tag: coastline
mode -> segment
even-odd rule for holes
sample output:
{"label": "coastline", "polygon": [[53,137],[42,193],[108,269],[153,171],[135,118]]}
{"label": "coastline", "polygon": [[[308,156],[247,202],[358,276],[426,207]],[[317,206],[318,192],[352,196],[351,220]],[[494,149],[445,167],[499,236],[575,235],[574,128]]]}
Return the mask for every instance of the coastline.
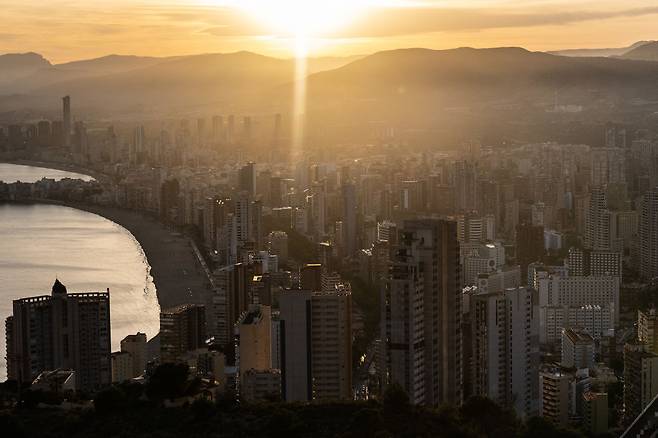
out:
{"label": "coastline", "polygon": [[85,167],[72,164],[62,163],[47,161],[43,161],[24,159],[17,159],[13,160],[5,159],[0,159],[0,163],[11,164],[57,170],[81,174],[89,176],[100,182],[111,179],[108,175]]}
{"label": "coastline", "polygon": [[102,217],[126,229],[141,247],[151,268],[150,273],[156,288],[157,298],[161,308],[164,309],[183,304],[207,304],[210,289],[205,271],[198,261],[193,246],[187,237],[175,231],[171,230],[151,216],[137,212],[114,207],[48,200],[44,199],[32,199],[18,202],[23,203],[38,203],[58,205],[92,213]]}

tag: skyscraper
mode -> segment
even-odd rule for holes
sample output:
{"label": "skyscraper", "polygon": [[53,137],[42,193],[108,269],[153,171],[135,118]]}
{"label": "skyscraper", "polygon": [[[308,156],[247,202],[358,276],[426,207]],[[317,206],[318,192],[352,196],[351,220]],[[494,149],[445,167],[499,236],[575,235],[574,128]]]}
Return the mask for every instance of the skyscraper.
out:
{"label": "skyscraper", "polygon": [[[420,348],[420,338],[395,331],[404,330],[403,325],[393,320],[406,319],[423,328],[422,340],[424,403],[433,406],[445,403],[459,404],[462,400],[462,336],[461,332],[462,294],[460,280],[459,247],[456,222],[428,219],[405,221],[399,237],[399,245],[392,250],[405,255],[402,263],[410,265],[402,268],[401,278],[394,278],[399,274],[394,271],[390,273],[387,292],[392,300],[396,294],[403,293],[405,287],[419,300],[422,289],[422,321],[412,321],[420,315],[401,315],[391,309],[391,314],[384,308],[382,327],[387,349],[393,352],[399,348]],[[405,306],[415,313],[415,306],[421,304],[408,302]],[[420,392],[414,389],[413,397],[421,397]],[[396,365],[389,361],[387,367],[391,369]],[[420,361],[420,350],[414,360]],[[417,342],[416,347],[412,347],[408,342]],[[383,306],[391,305],[383,299]],[[410,381],[407,387],[414,387]],[[398,345],[404,341],[408,344]]]}
{"label": "skyscraper", "polygon": [[8,377],[23,383],[32,381],[39,373],[60,368],[74,370],[76,375],[76,388],[86,391],[93,391],[111,383],[110,292],[68,293],[64,285],[56,280],[49,295],[19,299],[13,301],[13,315],[6,319]]}
{"label": "skyscraper", "polygon": [[611,217],[608,208],[607,197],[604,188],[596,187],[591,190],[586,218],[584,242],[585,248],[596,250],[610,250],[610,225]]}
{"label": "skyscraper", "polygon": [[318,291],[322,290],[322,276],[323,268],[321,264],[317,263],[308,263],[301,267],[300,272],[300,286],[301,290]]}
{"label": "skyscraper", "polygon": [[290,290],[282,292],[279,297],[280,313],[281,361],[282,394],[285,401],[336,400],[352,400],[352,373],[351,290],[348,284],[335,285],[333,290],[314,291]]}
{"label": "skyscraper", "polygon": [[212,116],[212,141],[215,143],[221,143],[224,139],[224,122],[222,116]]}
{"label": "skyscraper", "polygon": [[516,231],[516,259],[521,268],[521,274],[524,285],[528,275],[528,265],[541,260],[544,254],[544,228],[541,226],[535,226],[523,223],[517,226]]}
{"label": "skyscraper", "polygon": [[71,110],[71,101],[69,96],[62,97],[63,107],[63,146],[67,148],[71,148],[71,133],[72,129]]}
{"label": "skyscraper", "polygon": [[654,353],[658,354],[658,316],[655,309],[650,309],[649,311],[645,312],[638,310],[638,320],[637,325],[638,341],[646,345],[648,350]]}
{"label": "skyscraper", "polygon": [[538,315],[534,290],[522,287],[495,292],[474,295],[471,302],[472,356],[472,374],[473,394],[488,397],[500,404],[514,409],[520,417],[529,417],[538,413],[538,377],[539,368]]}
{"label": "skyscraper", "polygon": [[132,358],[132,372],[135,377],[142,375],[145,371],[148,359],[148,352],[147,337],[145,333],[139,332],[135,334],[126,336],[121,342],[121,351],[129,353]]}
{"label": "skyscraper", "polygon": [[252,139],[253,134],[252,129],[252,120],[250,116],[245,116],[243,119],[243,128],[242,139],[245,144],[245,146],[249,146],[253,138]]}
{"label": "skyscraper", "polygon": [[204,347],[206,338],[205,306],[201,305],[193,305],[183,305],[161,311],[160,316],[160,359],[163,363],[180,361],[185,353]]}
{"label": "skyscraper", "polygon": [[312,373],[311,369],[312,363],[311,302],[312,291],[288,290],[280,293],[279,298],[280,317],[281,361],[281,382],[282,398],[286,401],[309,401],[313,399],[312,380]]}
{"label": "skyscraper", "polygon": [[658,355],[649,351],[646,345],[638,343],[624,345],[624,416],[627,423],[634,420],[658,393]]}
{"label": "skyscraper", "polygon": [[400,248],[391,256],[392,260],[389,275],[383,288],[381,320],[381,337],[384,341],[384,359],[385,365],[384,384],[395,383],[401,386],[406,392],[411,402],[415,404],[425,404],[425,367],[424,288],[423,270],[406,248]]}
{"label": "skyscraper", "polygon": [[239,190],[249,193],[250,198],[254,196],[256,192],[256,181],[255,162],[249,162],[239,169]]}
{"label": "skyscraper", "polygon": [[658,187],[653,190],[649,191],[643,196],[639,231],[641,256],[640,259],[640,273],[643,278],[648,279],[652,279],[658,277]]}
{"label": "skyscraper", "polygon": [[477,210],[477,181],[478,171],[476,162],[468,161],[459,161],[455,163],[455,188],[456,206],[458,211],[464,213]]}
{"label": "skyscraper", "polygon": [[333,289],[314,292],[311,299],[311,330],[313,394],[315,400],[352,400],[352,300],[350,284],[339,284]]}
{"label": "skyscraper", "polygon": [[345,252],[344,256],[353,256],[357,250],[357,209],[356,188],[354,184],[348,182],[342,186],[343,204],[343,215],[342,219],[343,229],[343,243]]}
{"label": "skyscraper", "polygon": [[252,370],[257,371],[265,371],[271,369],[271,331],[272,327],[271,310],[270,306],[252,305],[249,309],[241,315],[237,323],[239,336],[239,370],[241,382],[248,371]]}
{"label": "skyscraper", "polygon": [[233,144],[235,140],[235,116],[231,114],[231,115],[228,116],[227,123],[227,127],[226,138],[229,145]]}

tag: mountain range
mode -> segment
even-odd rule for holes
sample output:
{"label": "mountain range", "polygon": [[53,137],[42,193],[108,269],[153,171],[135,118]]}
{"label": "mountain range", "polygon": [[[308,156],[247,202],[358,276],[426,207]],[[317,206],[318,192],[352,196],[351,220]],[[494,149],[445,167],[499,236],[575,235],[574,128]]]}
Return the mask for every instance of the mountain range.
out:
{"label": "mountain range", "polygon": [[[642,42],[634,45],[621,55],[605,57],[564,56],[515,48],[430,50],[426,49],[403,49],[379,52],[371,55],[346,58],[318,58],[309,60],[308,95],[309,110],[347,117],[351,114],[387,117],[402,112],[411,117],[441,108],[478,107],[494,104],[516,105],[551,104],[558,93],[563,103],[595,107],[602,100],[658,99],[658,62],[645,62],[658,60],[658,42]],[[6,111],[36,107],[55,109],[59,107],[59,97],[69,94],[78,108],[94,108],[104,112],[178,110],[211,108],[220,110],[287,111],[290,107],[295,67],[294,60],[273,58],[248,52],[209,54],[161,58],[110,55],[106,57],[54,65],[38,54],[0,55],[0,110]]]}

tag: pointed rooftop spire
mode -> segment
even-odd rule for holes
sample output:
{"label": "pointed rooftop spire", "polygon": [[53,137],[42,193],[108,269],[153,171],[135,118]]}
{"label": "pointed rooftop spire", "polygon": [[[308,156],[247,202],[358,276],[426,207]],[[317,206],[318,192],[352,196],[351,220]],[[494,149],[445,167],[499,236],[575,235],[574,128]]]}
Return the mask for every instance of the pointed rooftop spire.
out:
{"label": "pointed rooftop spire", "polygon": [[56,279],[52,287],[52,295],[65,294],[67,294],[67,290],[65,286],[56,278]]}

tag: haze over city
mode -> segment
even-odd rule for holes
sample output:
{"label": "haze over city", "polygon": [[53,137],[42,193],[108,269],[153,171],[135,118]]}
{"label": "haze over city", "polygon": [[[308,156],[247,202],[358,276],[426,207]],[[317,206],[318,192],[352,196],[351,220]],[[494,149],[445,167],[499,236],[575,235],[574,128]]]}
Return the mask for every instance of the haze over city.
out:
{"label": "haze over city", "polygon": [[0,315],[6,334],[0,341],[0,433],[13,437],[219,436],[326,437],[652,437],[658,435],[658,15],[656,1],[467,0],[152,0],[0,2]]}

